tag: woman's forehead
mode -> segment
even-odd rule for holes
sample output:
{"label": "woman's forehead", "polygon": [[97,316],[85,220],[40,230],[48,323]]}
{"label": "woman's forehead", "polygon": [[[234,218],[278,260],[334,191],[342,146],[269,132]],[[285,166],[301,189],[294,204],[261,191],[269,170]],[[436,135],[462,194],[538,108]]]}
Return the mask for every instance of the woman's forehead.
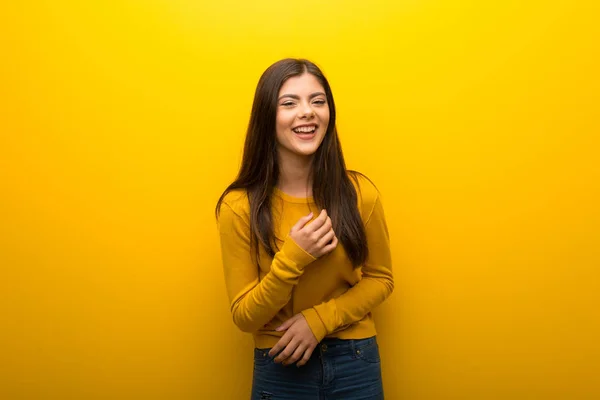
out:
{"label": "woman's forehead", "polygon": [[325,92],[323,86],[315,76],[309,73],[304,73],[304,74],[297,76],[292,77],[285,81],[281,88],[279,92],[279,96],[287,94],[293,94],[301,96],[308,96],[317,91]]}

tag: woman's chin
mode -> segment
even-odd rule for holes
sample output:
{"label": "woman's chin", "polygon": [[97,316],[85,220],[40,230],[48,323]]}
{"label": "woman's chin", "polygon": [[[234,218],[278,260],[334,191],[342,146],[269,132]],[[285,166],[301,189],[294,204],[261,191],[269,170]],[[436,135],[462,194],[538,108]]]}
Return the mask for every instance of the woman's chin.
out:
{"label": "woman's chin", "polygon": [[294,144],[295,151],[296,153],[300,153],[306,155],[312,155],[318,150],[320,143],[320,141],[315,137],[314,139],[309,142],[305,141],[301,142],[296,141]]}
{"label": "woman's chin", "polygon": [[290,143],[290,146],[286,146],[284,149],[280,147],[280,151],[296,157],[311,157],[315,154],[319,147],[316,142],[312,143]]}
{"label": "woman's chin", "polygon": [[307,157],[313,156],[316,152],[318,148],[319,147],[313,146],[309,146],[311,147],[306,146],[308,147],[301,147],[296,149],[295,152],[297,155]]}

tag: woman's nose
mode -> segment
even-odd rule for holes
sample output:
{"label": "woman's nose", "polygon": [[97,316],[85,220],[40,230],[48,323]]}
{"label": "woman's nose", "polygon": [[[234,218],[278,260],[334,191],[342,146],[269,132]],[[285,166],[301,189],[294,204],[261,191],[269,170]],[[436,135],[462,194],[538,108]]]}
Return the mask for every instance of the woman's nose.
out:
{"label": "woman's nose", "polygon": [[309,106],[311,105],[306,105],[301,108],[301,117],[309,118],[313,116],[314,116],[314,111],[312,107]]}

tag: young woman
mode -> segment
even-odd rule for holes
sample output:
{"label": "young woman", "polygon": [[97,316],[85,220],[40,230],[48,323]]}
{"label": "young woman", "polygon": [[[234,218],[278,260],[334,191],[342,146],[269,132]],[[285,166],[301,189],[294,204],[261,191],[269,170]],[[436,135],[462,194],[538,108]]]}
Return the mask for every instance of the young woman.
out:
{"label": "young woman", "polygon": [[364,175],[346,168],[335,124],[336,114],[332,93],[327,80],[315,63],[302,59],[284,59],[270,66],[262,75],[256,89],[239,175],[220,197],[216,209],[219,226],[224,274],[234,322],[243,331],[253,333],[255,343],[252,400],[383,399],[380,359],[371,310],[389,296],[394,287],[392,274],[388,232],[380,197],[376,188]]}

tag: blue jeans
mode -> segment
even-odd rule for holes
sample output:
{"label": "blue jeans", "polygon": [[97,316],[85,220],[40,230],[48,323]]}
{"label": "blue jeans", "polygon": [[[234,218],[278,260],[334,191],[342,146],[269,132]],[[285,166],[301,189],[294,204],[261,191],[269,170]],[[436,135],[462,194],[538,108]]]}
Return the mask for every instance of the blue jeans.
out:
{"label": "blue jeans", "polygon": [[371,338],[354,340],[331,339],[327,338],[317,345],[310,359],[305,365],[298,367],[294,364],[284,366],[280,363],[274,363],[273,358],[268,356],[269,349],[254,349],[254,371],[251,400],[331,400],[335,399],[352,400],[384,400],[381,373],[380,357],[376,337]]}

